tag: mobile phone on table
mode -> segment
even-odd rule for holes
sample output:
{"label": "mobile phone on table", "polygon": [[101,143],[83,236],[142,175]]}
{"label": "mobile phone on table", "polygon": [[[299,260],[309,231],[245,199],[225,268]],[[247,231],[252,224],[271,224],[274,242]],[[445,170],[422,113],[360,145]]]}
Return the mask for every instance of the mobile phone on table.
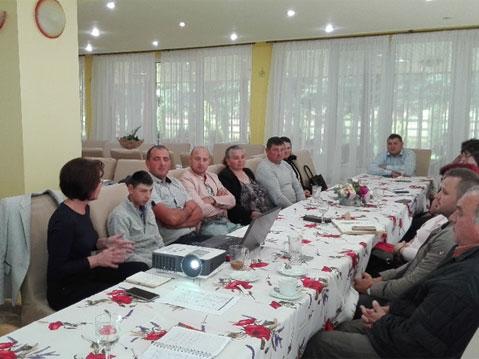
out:
{"label": "mobile phone on table", "polygon": [[[318,223],[322,223],[322,218],[318,216],[312,215],[304,215],[303,218],[304,221],[308,221]],[[324,223],[330,223],[331,221],[331,219],[329,218],[324,218]]]}
{"label": "mobile phone on table", "polygon": [[149,301],[159,297],[159,295],[153,292],[148,291],[137,287],[132,287],[126,290],[126,292],[130,295],[137,298]]}

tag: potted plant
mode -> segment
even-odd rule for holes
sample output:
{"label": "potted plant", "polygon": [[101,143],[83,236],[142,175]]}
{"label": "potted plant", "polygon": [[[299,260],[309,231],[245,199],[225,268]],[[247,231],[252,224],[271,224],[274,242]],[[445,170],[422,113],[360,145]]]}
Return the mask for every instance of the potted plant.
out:
{"label": "potted plant", "polygon": [[128,134],[119,138],[118,140],[121,146],[127,149],[135,149],[139,147],[144,141],[145,140],[140,140],[137,135],[138,130],[142,127],[138,125],[138,127]]}

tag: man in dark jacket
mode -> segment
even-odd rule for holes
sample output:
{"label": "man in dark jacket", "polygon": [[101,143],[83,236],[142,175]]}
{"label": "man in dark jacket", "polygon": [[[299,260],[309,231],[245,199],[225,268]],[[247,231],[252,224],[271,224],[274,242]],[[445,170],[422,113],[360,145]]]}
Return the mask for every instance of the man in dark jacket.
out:
{"label": "man in dark jacket", "polygon": [[335,331],[317,333],[310,341],[303,358],[383,358],[402,357],[425,358],[459,358],[479,326],[479,186],[474,186],[458,201],[456,210],[450,218],[453,222],[457,246],[446,261],[422,281],[407,291],[388,306],[382,307],[375,301],[372,309],[363,308],[363,315],[361,320],[344,323]]}

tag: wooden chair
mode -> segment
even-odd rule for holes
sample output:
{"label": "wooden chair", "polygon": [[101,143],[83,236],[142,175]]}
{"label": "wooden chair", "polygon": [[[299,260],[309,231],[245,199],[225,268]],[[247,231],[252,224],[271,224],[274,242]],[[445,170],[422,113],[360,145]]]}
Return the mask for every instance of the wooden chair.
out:
{"label": "wooden chair", "polygon": [[416,156],[416,176],[428,176],[430,162],[432,150],[430,149],[410,149],[415,152]]}

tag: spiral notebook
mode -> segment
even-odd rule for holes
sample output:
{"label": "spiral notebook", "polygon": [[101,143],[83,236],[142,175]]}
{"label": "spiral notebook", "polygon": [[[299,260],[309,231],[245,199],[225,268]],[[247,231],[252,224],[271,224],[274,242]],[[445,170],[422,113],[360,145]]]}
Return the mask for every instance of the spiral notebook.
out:
{"label": "spiral notebook", "polygon": [[224,349],[231,339],[227,337],[184,328],[176,326],[169,330],[167,334],[159,340],[151,344],[149,348],[142,354],[141,359],[175,359],[179,358],[188,359],[199,359],[214,358]]}

